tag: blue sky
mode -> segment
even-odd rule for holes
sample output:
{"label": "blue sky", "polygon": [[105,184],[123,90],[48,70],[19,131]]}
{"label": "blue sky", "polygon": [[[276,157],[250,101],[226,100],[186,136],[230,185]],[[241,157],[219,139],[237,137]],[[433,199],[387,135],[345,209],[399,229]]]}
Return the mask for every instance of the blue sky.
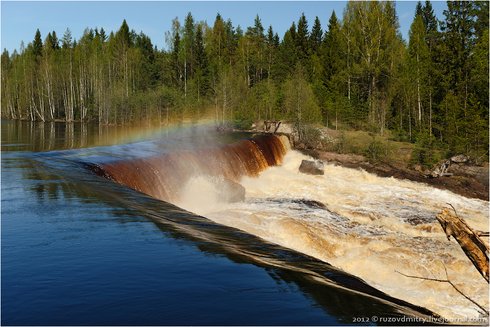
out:
{"label": "blue sky", "polygon": [[[60,38],[68,26],[72,32],[73,37],[78,39],[86,28],[102,27],[108,32],[119,28],[123,19],[127,20],[130,28],[138,32],[142,31],[149,36],[154,44],[161,48],[165,46],[165,32],[170,30],[172,18],[178,17],[181,22],[189,11],[193,14],[195,20],[207,21],[211,26],[218,11],[224,18],[230,18],[235,26],[239,25],[245,30],[247,26],[252,26],[256,14],[260,15],[263,25],[267,28],[270,24],[281,37],[290,26],[293,21],[297,21],[303,11],[308,20],[310,29],[316,15],[320,18],[324,30],[327,26],[332,10],[336,10],[337,17],[341,18],[346,1],[317,1],[313,2],[299,1],[280,2],[250,1],[216,1],[212,2],[196,1],[173,1],[159,2],[155,1],[141,2],[117,1],[54,1],[50,2],[32,1],[5,1],[1,0],[1,48],[11,51],[18,49],[22,40],[27,44],[33,40],[36,28],[40,29],[43,39],[48,32],[55,30]],[[400,29],[404,38],[408,39],[408,31],[413,19],[416,1],[398,1],[396,7],[400,22]],[[441,20],[447,3],[438,1],[432,1],[433,7],[437,17]]]}

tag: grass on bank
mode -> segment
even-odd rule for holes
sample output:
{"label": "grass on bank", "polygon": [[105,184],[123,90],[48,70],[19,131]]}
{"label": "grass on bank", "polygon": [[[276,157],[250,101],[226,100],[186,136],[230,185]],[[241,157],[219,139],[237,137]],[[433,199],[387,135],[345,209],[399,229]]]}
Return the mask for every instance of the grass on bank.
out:
{"label": "grass on bank", "polygon": [[426,140],[420,140],[414,143],[398,141],[390,131],[382,135],[366,131],[356,130],[335,130],[327,128],[315,127],[310,127],[305,128],[303,144],[304,143],[306,147],[343,154],[350,154],[363,155],[370,163],[384,163],[399,167],[403,167],[407,168],[417,166],[428,168],[432,167],[443,159],[449,155],[444,151],[437,148]]}

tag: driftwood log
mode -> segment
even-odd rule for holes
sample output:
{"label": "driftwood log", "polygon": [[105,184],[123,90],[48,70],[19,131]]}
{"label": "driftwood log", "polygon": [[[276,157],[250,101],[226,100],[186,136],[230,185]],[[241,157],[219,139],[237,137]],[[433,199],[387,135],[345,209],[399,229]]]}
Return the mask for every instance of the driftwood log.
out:
{"label": "driftwood log", "polygon": [[272,127],[273,129],[272,133],[275,134],[279,128],[282,122],[280,121],[275,121],[265,120],[264,123],[264,128],[265,132],[270,132],[271,130]]}
{"label": "driftwood log", "polygon": [[436,166],[427,176],[427,177],[436,178],[446,176],[452,176],[453,174],[447,172],[451,164],[451,161],[449,160],[444,160],[444,161]]}
{"label": "driftwood log", "polygon": [[487,282],[489,282],[489,256],[488,258],[489,249],[486,243],[479,237],[479,233],[474,231],[467,225],[465,221],[454,214],[449,209],[445,209],[436,216],[449,241],[451,235],[458,242],[464,252]]}

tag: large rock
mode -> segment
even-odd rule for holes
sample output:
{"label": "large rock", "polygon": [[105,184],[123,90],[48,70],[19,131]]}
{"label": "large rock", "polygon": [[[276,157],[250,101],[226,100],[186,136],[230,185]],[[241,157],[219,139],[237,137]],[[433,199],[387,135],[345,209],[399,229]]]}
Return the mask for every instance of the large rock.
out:
{"label": "large rock", "polygon": [[229,179],[219,180],[218,185],[220,200],[227,202],[239,202],[245,200],[245,189],[242,185]]}
{"label": "large rock", "polygon": [[324,165],[322,161],[318,160],[313,161],[307,160],[303,160],[300,165],[299,170],[301,173],[313,175],[324,175]]}
{"label": "large rock", "polygon": [[461,164],[459,163],[464,163],[468,162],[469,158],[468,156],[461,154],[459,155],[457,155],[450,158],[451,162]]}

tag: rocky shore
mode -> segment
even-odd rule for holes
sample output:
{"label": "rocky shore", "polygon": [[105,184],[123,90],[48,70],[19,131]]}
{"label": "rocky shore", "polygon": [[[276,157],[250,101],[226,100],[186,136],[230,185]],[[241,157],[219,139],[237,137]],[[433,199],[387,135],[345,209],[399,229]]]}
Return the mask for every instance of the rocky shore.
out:
{"label": "rocky shore", "polygon": [[[295,141],[294,131],[292,125],[287,123],[282,123],[276,132],[288,136],[294,149],[314,158],[322,161],[326,164],[332,164],[355,169],[362,169],[368,172],[383,177],[392,177],[400,179],[404,179],[427,184],[436,188],[448,190],[463,196],[489,201],[489,163],[485,162],[479,165],[475,165],[470,160],[467,162],[452,163],[440,171],[435,170],[431,171],[425,170],[420,167],[413,167],[407,164],[404,157],[390,163],[384,162],[378,162],[374,163],[368,160],[365,156],[352,153],[346,153],[342,154],[335,152],[324,150],[315,146],[308,148],[303,144]],[[339,132],[324,128],[320,130],[321,137],[328,138],[333,142],[341,136]],[[271,132],[266,130],[263,122],[257,122],[249,132],[256,133]],[[438,172],[440,176],[435,177]]]}
{"label": "rocky shore", "polygon": [[311,157],[321,160],[326,164],[332,164],[355,169],[362,169],[368,172],[383,177],[392,177],[424,183],[440,189],[445,189],[464,196],[489,201],[489,168],[488,163],[478,166],[467,164],[452,164],[447,171],[452,176],[443,176],[434,178],[428,177],[426,173],[421,170],[411,169],[381,162],[379,163],[371,163],[363,155],[349,154],[340,154],[332,152],[314,150],[296,149]]}

